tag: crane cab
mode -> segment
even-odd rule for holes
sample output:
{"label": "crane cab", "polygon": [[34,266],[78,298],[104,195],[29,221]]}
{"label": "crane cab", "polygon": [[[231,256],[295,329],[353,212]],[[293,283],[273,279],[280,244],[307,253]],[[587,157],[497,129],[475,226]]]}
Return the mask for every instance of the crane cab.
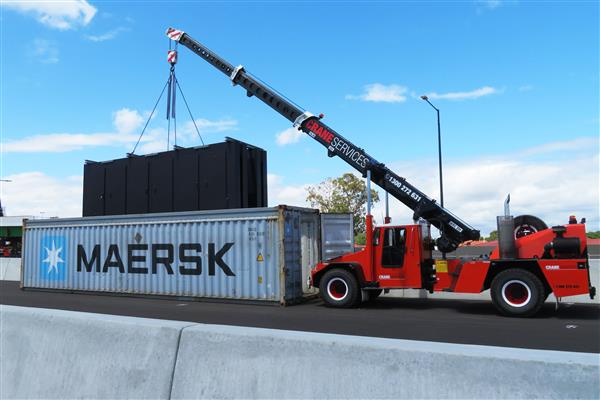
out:
{"label": "crane cab", "polygon": [[383,289],[414,288],[424,288],[432,290],[436,280],[432,252],[433,247],[428,224],[396,225],[385,225],[370,229],[372,223],[367,216],[367,242],[364,249],[354,253],[350,253],[318,264],[311,272],[308,285],[319,287],[324,298],[330,305],[351,307],[365,297],[362,291],[366,291],[367,297],[377,296]]}

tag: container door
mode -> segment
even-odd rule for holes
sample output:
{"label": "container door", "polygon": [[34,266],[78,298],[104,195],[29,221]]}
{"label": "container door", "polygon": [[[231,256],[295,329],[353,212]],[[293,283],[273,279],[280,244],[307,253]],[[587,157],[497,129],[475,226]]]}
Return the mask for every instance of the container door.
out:
{"label": "container door", "polygon": [[321,214],[321,241],[323,260],[325,261],[354,251],[354,233],[353,218],[352,214],[325,213],[327,214]]}
{"label": "container door", "polygon": [[301,225],[301,252],[302,274],[302,292],[310,294],[316,293],[316,288],[308,289],[307,278],[310,271],[320,260],[319,253],[319,216],[315,213],[303,215]]}

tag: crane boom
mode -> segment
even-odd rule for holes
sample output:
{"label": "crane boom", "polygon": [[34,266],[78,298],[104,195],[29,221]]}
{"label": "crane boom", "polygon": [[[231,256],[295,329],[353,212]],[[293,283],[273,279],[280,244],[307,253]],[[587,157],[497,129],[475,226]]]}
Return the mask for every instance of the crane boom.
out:
{"label": "crane boom", "polygon": [[182,31],[169,28],[166,33],[169,38],[185,46],[223,73],[228,76],[234,85],[239,85],[245,89],[248,97],[256,97],[290,121],[297,128],[301,130],[326,147],[330,157],[338,156],[366,177],[367,171],[371,170],[371,180],[411,209],[414,213],[414,219],[423,218],[440,230],[441,236],[436,241],[439,251],[450,252],[456,249],[461,242],[479,239],[481,233],[457,217],[391,170],[328,126],[318,117],[300,108],[247,72],[241,65],[236,67]]}

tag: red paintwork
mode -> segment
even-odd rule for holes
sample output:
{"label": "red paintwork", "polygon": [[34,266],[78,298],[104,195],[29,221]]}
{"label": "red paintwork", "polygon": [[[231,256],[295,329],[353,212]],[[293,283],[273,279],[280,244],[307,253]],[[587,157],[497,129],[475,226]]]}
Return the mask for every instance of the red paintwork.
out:
{"label": "red paintwork", "polygon": [[490,265],[490,261],[472,261],[463,263],[456,279],[455,285],[452,291],[462,293],[479,293],[484,290],[484,282]]}
{"label": "red paintwork", "polygon": [[[421,247],[420,245],[421,239],[418,225],[410,225],[406,227],[406,250],[402,267],[383,267],[380,262],[374,263],[374,280],[378,280],[381,288],[411,288],[422,287],[420,270],[421,256]],[[374,246],[375,260],[382,260],[382,245]],[[379,236],[379,243],[383,243],[384,229],[379,229],[377,232]]]}
{"label": "red paintwork", "polygon": [[[548,243],[552,241],[555,235],[551,228],[530,235],[522,237],[516,240],[516,245],[519,259],[524,259],[541,258],[544,252],[544,246]],[[587,247],[587,241],[584,224],[570,224],[565,226],[567,229],[563,237],[579,237],[581,244],[580,253]],[[497,246],[490,255],[490,259],[499,259],[499,250]]]}
{"label": "red paintwork", "polygon": [[[406,247],[402,267],[382,267],[381,262],[382,258],[384,231],[391,226],[380,227],[373,229],[372,217],[367,215],[367,244],[363,250],[345,255],[325,263],[319,263],[311,272],[312,283],[322,271],[338,264],[346,265],[351,264],[359,276],[362,285],[376,285],[384,289],[422,288],[421,262],[431,256],[424,248],[420,225],[398,226],[406,230]],[[555,234],[550,228],[516,240],[519,260],[526,259],[536,263],[540,271],[557,297],[587,294],[591,285],[588,278],[587,259],[541,259],[545,245],[553,240]],[[450,291],[460,293],[479,293],[486,289],[485,284],[492,262],[503,268],[519,267],[519,263],[499,259],[499,251],[496,246],[489,259],[466,260],[456,259],[445,260],[448,267],[444,267],[443,260],[436,260],[437,283],[433,286],[435,291]],[[569,224],[563,237],[576,237],[580,239],[582,253],[587,245],[584,224]]]}
{"label": "red paintwork", "polygon": [[588,270],[584,268],[578,268],[578,264],[588,261],[584,259],[578,260],[552,259],[538,260],[540,268],[556,297],[565,297],[575,295],[588,294],[590,283],[588,279]]}

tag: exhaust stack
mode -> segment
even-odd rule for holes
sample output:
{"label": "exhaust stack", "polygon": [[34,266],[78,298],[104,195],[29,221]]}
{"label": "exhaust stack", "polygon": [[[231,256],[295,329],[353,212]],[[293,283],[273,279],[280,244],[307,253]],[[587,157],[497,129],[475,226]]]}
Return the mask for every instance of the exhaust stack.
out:
{"label": "exhaust stack", "polygon": [[517,253],[515,241],[514,230],[515,229],[513,216],[510,215],[509,202],[510,204],[510,193],[504,203],[504,215],[497,217],[498,246],[499,248],[500,258],[505,259],[512,259],[517,258]]}

